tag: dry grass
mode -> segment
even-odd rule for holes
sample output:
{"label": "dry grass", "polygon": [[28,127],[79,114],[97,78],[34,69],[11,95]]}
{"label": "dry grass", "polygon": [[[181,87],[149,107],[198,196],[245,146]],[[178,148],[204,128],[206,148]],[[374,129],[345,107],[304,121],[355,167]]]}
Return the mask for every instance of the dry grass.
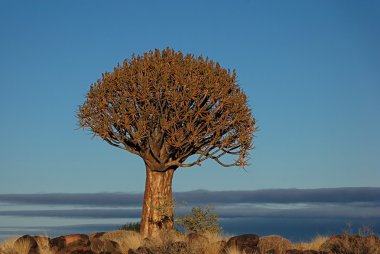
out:
{"label": "dry grass", "polygon": [[148,245],[158,246],[161,245],[169,244],[173,242],[185,242],[186,240],[186,236],[173,230],[174,231],[167,231],[163,232],[159,235],[149,240]]}
{"label": "dry grass", "polygon": [[130,249],[136,249],[141,246],[142,246],[144,241],[141,235],[138,233],[134,231],[116,230],[118,231],[113,231],[105,233],[100,239],[106,240],[110,240],[114,241],[118,243],[120,247],[120,250],[124,253],[128,253],[129,248]]}
{"label": "dry grass", "polygon": [[[0,243],[0,254],[28,254],[32,246],[32,244],[30,240],[26,239],[21,239],[17,241],[18,238],[12,238]],[[50,250],[49,241],[49,240],[47,236],[42,236],[40,237],[36,237],[35,239],[37,243],[39,248],[40,254],[55,254]]]}
{"label": "dry grass", "polygon": [[204,254],[219,254],[221,249],[219,246],[211,245],[207,245],[209,246],[205,246],[204,249]]}
{"label": "dry grass", "polygon": [[324,236],[318,235],[309,242],[302,242],[294,244],[294,248],[300,250],[304,251],[305,250],[314,250],[318,251],[321,245],[328,240],[329,240],[329,238],[328,236]]}
{"label": "dry grass", "polygon": [[206,233],[202,234],[208,239],[209,243],[210,244],[206,244],[206,246],[202,246],[202,250],[203,249],[205,254],[219,254],[223,246],[221,246],[220,242],[224,240],[228,240],[223,236],[219,233],[206,232]]}
{"label": "dry grass", "polygon": [[3,254],[28,254],[31,247],[31,243],[29,240],[23,239],[20,240],[16,242],[17,238],[13,239],[11,239],[7,240],[0,245],[0,253]]}
{"label": "dry grass", "polygon": [[0,243],[0,253],[3,254],[7,254],[16,253],[14,252],[13,251],[14,247],[13,249],[14,244],[17,239],[18,238],[12,238],[8,239]]}
{"label": "dry grass", "polygon": [[39,237],[35,238],[36,241],[39,247],[40,253],[41,254],[54,254],[52,250],[50,249],[49,242],[49,238],[46,236],[42,236],[44,237]]}
{"label": "dry grass", "polygon": [[[148,240],[142,238],[137,232],[131,231],[120,230],[109,232],[104,234],[100,239],[105,240],[110,240],[114,241],[118,243],[122,252],[127,254],[129,249],[137,249],[138,247],[145,246],[156,250],[161,253],[167,249],[169,250],[173,243],[180,242],[184,242],[189,244],[188,238],[183,234],[173,231],[168,231],[163,233],[156,237],[152,238]],[[193,252],[195,253],[201,249],[203,254],[218,254],[221,248],[220,241],[227,239],[220,234],[214,233],[208,233],[203,235],[208,239],[208,243],[204,242],[200,242],[196,245],[192,244],[188,247],[195,248],[188,253]],[[239,252],[237,252],[232,249],[228,254],[242,254]]]}
{"label": "dry grass", "polygon": [[237,247],[233,246],[229,248],[228,248],[226,252],[226,254],[245,254],[240,251],[239,250]]}
{"label": "dry grass", "polygon": [[[151,239],[143,239],[139,233],[132,231],[118,230],[105,233],[98,239],[102,241],[113,241],[119,244],[122,253],[128,253],[128,249],[136,249],[142,246],[150,248],[160,254],[180,253],[183,254],[218,254],[224,246],[223,242],[230,238],[217,233],[207,233],[203,235],[208,241],[202,240],[198,242],[191,241],[186,235],[174,231],[166,232],[155,238]],[[13,238],[0,243],[0,254],[27,254],[31,248],[33,243],[28,239],[21,239]],[[353,249],[354,247],[358,250],[354,253],[380,253],[380,248],[379,244],[375,239],[369,238],[363,243],[353,245],[350,241],[343,238],[342,243],[344,248]],[[289,247],[302,251],[309,250],[319,251],[322,244],[329,240],[330,237],[318,235],[309,242],[291,243]],[[38,245],[41,254],[53,254],[49,245],[49,239],[47,236],[34,238]],[[270,236],[262,237],[258,246],[262,252],[274,248],[272,245],[266,245],[265,239],[269,240]],[[226,254],[243,254],[236,247],[232,247],[226,250]],[[275,248],[278,254],[284,254],[288,248],[285,244],[282,249]],[[171,246],[182,246],[185,248],[178,252]],[[276,239],[271,236],[273,241],[277,243]]]}
{"label": "dry grass", "polygon": [[213,243],[224,240],[228,240],[229,237],[224,236],[220,233],[212,232],[207,232],[202,235],[204,236],[208,239],[210,243]]}

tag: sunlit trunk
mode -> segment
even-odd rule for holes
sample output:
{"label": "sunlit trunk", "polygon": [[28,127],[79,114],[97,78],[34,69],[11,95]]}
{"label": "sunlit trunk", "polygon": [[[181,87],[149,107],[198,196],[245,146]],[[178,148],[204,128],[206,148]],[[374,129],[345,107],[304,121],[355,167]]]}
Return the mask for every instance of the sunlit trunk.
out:
{"label": "sunlit trunk", "polygon": [[144,198],[143,204],[141,226],[140,233],[145,237],[157,236],[160,231],[173,229],[174,224],[172,196],[172,181],[174,170],[172,169],[162,172],[152,171],[147,164],[146,169],[146,178]]}

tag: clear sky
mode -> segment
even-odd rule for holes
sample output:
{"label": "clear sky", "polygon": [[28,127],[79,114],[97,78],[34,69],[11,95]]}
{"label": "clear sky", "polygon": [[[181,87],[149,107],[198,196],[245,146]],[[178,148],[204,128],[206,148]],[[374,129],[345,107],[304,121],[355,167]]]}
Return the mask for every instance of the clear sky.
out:
{"label": "clear sky", "polygon": [[216,190],[249,190],[279,188],[380,187],[380,70],[380,1],[302,1],[253,1],[248,0],[226,1],[74,1],[2,1],[0,8],[0,194],[21,193],[53,193],[140,192],[144,191],[145,171],[141,158],[113,147],[77,127],[76,112],[91,84],[133,53],[140,54],[152,49],[169,47],[187,53],[208,56],[227,68],[236,69],[240,85],[247,94],[260,130],[256,134],[255,149],[251,154],[251,164],[245,171],[238,168],[224,168],[211,161],[199,167],[179,169],[174,177],[174,191],[183,191],[199,189]]}

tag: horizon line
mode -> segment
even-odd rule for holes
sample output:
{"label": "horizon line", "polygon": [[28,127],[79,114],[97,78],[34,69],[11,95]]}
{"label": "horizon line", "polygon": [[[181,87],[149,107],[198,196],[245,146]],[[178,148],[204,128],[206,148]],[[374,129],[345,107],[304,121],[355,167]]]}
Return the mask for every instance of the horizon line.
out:
{"label": "horizon line", "polygon": [[[245,192],[268,191],[291,190],[309,191],[310,190],[334,190],[363,189],[380,189],[380,186],[345,186],[341,187],[319,187],[301,188],[297,187],[279,188],[272,188],[250,189],[228,190],[218,190],[202,189],[204,188],[199,189],[179,191],[173,191],[173,195],[175,193],[202,192]],[[0,193],[0,197],[6,195],[40,195],[61,194],[69,194],[67,195],[76,194],[89,194],[87,195],[96,194],[142,194],[145,192],[143,191],[101,191],[97,192],[31,192],[25,193],[27,192],[19,193]]]}

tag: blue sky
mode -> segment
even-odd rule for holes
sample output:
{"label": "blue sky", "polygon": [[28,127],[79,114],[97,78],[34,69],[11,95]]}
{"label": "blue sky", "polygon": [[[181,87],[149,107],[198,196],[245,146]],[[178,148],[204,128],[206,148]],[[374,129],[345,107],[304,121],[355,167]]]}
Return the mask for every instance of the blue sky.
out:
{"label": "blue sky", "polygon": [[201,167],[179,169],[174,176],[174,191],[186,191],[199,189],[216,190],[249,190],[279,188],[380,187],[380,132],[380,3],[376,1],[238,1],[9,1],[0,3],[0,115],[0,194],[23,193],[82,193],[115,192],[139,193],[144,190],[145,173],[143,161],[136,156],[110,146],[77,127],[76,112],[91,84],[125,58],[157,48],[170,48],[209,57],[227,68],[236,69],[240,85],[247,94],[259,127],[247,172],[238,168],[224,168],[213,162],[204,163]]}

